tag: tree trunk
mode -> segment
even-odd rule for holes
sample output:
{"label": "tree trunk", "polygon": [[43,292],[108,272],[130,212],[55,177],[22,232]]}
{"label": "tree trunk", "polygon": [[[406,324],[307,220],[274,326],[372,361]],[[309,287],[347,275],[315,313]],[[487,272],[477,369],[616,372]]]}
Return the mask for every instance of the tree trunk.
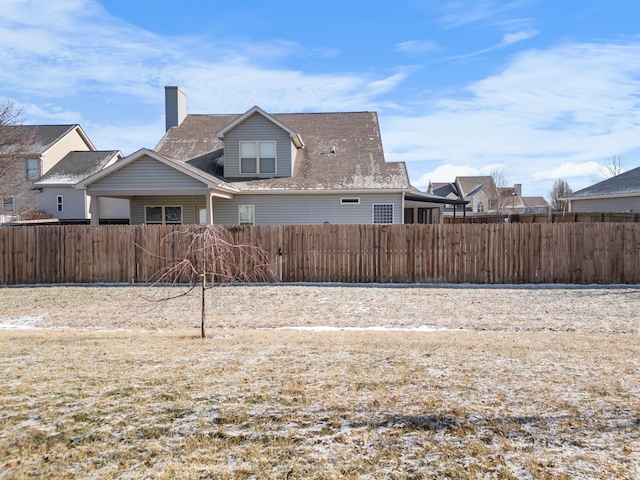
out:
{"label": "tree trunk", "polygon": [[206,273],[202,274],[201,289],[201,338],[204,339],[205,337],[205,301],[206,279]]}

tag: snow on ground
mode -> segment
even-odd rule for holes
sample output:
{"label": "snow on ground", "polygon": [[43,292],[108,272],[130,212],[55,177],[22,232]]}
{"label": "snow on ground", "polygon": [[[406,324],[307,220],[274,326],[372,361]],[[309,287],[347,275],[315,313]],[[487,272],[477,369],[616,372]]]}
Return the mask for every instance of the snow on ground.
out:
{"label": "snow on ground", "polygon": [[279,330],[295,330],[300,331],[323,332],[354,331],[386,332],[427,332],[460,331],[465,331],[462,329],[454,329],[424,325],[419,327],[406,328],[377,326],[365,327],[343,327],[321,326],[300,326],[282,327],[276,328]]}
{"label": "snow on ground", "polygon": [[0,289],[0,329],[56,328],[45,332],[0,332],[0,361],[5,377],[0,394],[0,464],[15,458],[23,461],[18,477],[157,478],[305,478],[518,478],[640,478],[640,291],[637,287],[413,288],[299,285],[212,289],[207,297],[208,340],[200,341],[193,329],[201,319],[197,294],[169,302],[154,302],[176,289],[57,287]]}
{"label": "snow on ground", "polygon": [[48,316],[45,312],[44,314],[26,315],[18,317],[0,320],[0,330],[21,330],[34,329],[41,328],[42,321]]}

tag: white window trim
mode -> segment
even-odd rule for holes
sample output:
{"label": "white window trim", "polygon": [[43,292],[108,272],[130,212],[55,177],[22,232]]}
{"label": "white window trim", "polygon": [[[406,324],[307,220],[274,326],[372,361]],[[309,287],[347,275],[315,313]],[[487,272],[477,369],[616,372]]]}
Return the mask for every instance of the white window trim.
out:
{"label": "white window trim", "polygon": [[360,203],[360,198],[358,197],[341,197],[340,200],[341,205],[359,205]]}
{"label": "white window trim", "polygon": [[[255,225],[255,206],[253,205],[239,205],[238,208],[238,225]],[[252,222],[250,223],[241,221],[240,216],[241,207],[242,208],[250,208],[252,212]]]}
{"label": "white window trim", "polygon": [[[239,141],[239,173],[242,175],[254,175],[258,174],[265,175],[276,175],[278,170],[277,165],[277,142],[269,140],[262,141],[259,140],[255,141]],[[260,157],[260,153],[259,149],[260,143],[272,143],[274,146],[274,172],[261,172],[260,165],[261,167]],[[256,150],[256,172],[242,172],[242,144],[247,144],[250,143],[254,143]]]}
{"label": "white window trim", "polygon": [[[184,207],[181,205],[144,205],[144,217],[146,225],[176,225],[184,223]],[[162,222],[154,222],[148,223],[147,218],[147,208],[162,208]],[[169,207],[170,208],[180,208],[181,217],[179,223],[175,222],[171,222],[167,223],[166,218],[165,209]]]}
{"label": "white window trim", "polygon": [[[394,207],[393,203],[374,203],[372,207],[372,223],[375,224],[385,225],[386,224],[393,224],[394,218]],[[391,208],[391,222],[375,222],[375,207],[377,206],[390,206]]]}
{"label": "white window trim", "polygon": [[63,195],[57,195],[56,198],[56,209],[57,213],[63,213],[64,205]]}

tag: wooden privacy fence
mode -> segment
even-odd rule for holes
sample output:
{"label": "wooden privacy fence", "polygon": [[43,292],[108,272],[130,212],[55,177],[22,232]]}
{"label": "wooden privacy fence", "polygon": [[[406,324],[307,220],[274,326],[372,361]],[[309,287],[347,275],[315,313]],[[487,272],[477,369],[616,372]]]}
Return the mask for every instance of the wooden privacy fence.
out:
{"label": "wooden privacy fence", "polygon": [[[570,283],[583,284],[640,283],[640,223],[587,223],[521,224],[430,225],[325,225],[224,227],[232,235],[234,243],[261,246],[268,254],[276,280],[283,282],[422,283],[470,283],[479,284]],[[186,244],[181,235],[167,235],[185,228],[180,226],[75,226],[0,227],[0,284],[111,283],[139,283],[148,281],[171,260],[184,256]]]}
{"label": "wooden privacy fence", "polygon": [[607,222],[640,222],[640,213],[624,212],[620,213],[592,212],[551,212],[553,213],[509,214],[500,215],[482,214],[468,214],[465,218],[459,212],[455,220],[450,216],[443,217],[443,223],[448,224],[459,223],[474,224],[479,223],[483,224],[490,223],[569,223],[582,222],[586,223]]}

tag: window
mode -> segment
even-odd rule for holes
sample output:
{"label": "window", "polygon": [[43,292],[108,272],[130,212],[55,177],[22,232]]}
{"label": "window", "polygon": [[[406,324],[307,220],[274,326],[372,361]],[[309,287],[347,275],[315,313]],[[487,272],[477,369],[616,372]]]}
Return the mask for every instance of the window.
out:
{"label": "window", "polygon": [[276,174],[276,142],[270,141],[265,142],[240,142],[240,173],[272,174]]}
{"label": "window", "polygon": [[393,223],[393,204],[373,204],[373,224],[388,224]]}
{"label": "window", "polygon": [[255,221],[254,206],[252,205],[240,205],[238,208],[238,215],[239,225],[254,225]]}
{"label": "window", "polygon": [[14,213],[15,211],[15,201],[14,197],[3,197],[3,211],[6,212]]}
{"label": "window", "polygon": [[145,206],[145,223],[149,225],[155,224],[160,225],[173,225],[182,224],[182,206]]}
{"label": "window", "polygon": [[344,205],[348,205],[359,204],[360,202],[360,198],[356,197],[344,197],[340,199],[340,203]]}
{"label": "window", "polygon": [[58,195],[56,198],[56,208],[57,212],[63,212],[63,197],[62,195]]}
{"label": "window", "polygon": [[484,213],[485,209],[484,207],[484,203],[483,202],[479,202],[477,206],[477,213]]}
{"label": "window", "polygon": [[27,159],[27,179],[32,181],[36,181],[40,179],[41,175],[41,164],[39,159]]}

